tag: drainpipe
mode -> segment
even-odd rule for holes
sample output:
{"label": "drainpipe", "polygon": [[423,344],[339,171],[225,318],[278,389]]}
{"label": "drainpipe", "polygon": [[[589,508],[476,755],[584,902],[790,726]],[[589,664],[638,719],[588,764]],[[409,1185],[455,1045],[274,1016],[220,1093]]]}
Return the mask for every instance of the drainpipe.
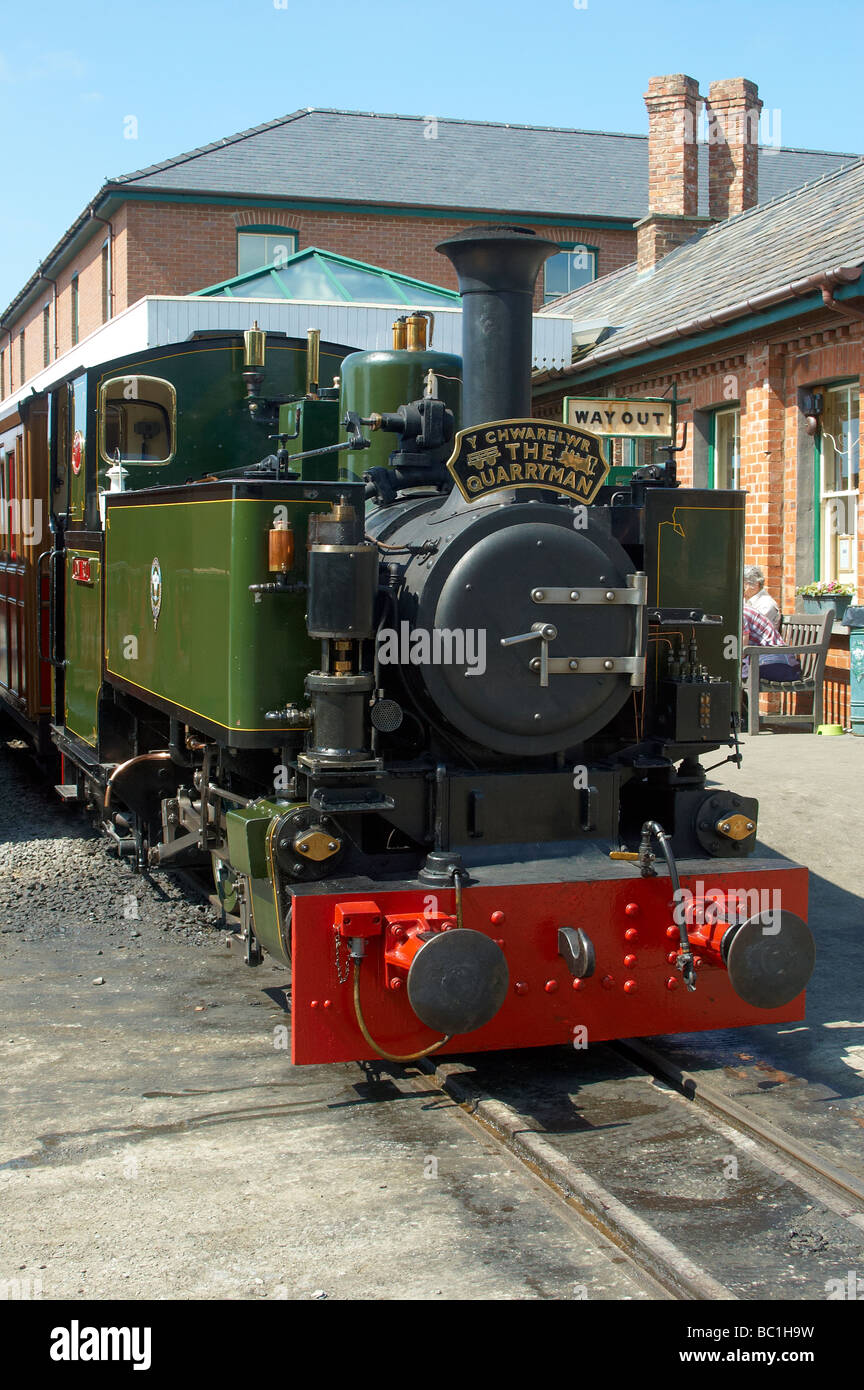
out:
{"label": "drainpipe", "polygon": [[114,287],[113,282],[113,226],[111,221],[96,214],[94,210],[96,203],[92,203],[88,211],[91,219],[100,222],[108,228],[108,239],[107,243],[108,251],[107,277],[108,281],[108,320],[113,316]]}
{"label": "drainpipe", "polygon": [[57,280],[40,270],[40,277],[52,285],[53,291],[53,356],[52,360],[56,360],[58,356],[57,315]]}
{"label": "drainpipe", "polygon": [[[12,348],[12,339],[11,330],[5,326],[2,320],[0,320],[0,331],[6,332],[7,342],[7,349],[9,354],[10,370],[10,387],[9,394],[12,395],[11,376]],[[5,387],[3,382],[0,382],[0,399],[5,399]]]}
{"label": "drainpipe", "polygon": [[836,272],[826,272],[821,278],[819,287],[821,288],[823,303],[827,308],[851,320],[858,321],[864,320],[864,310],[855,307],[844,302],[838,302],[834,297],[834,291],[838,284],[844,282],[843,278]]}

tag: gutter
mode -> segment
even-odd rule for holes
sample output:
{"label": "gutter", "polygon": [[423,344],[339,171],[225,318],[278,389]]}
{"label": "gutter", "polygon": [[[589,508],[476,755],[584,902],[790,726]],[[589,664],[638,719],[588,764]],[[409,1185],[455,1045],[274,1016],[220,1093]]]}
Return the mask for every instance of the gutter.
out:
{"label": "gutter", "polygon": [[91,221],[106,221],[94,213],[93,209],[102,203],[113,191],[110,185],[105,185],[96,199],[92,200],[51,251],[39,264],[36,270],[0,316],[0,330],[9,331],[7,325],[16,320],[26,309],[28,300],[42,279],[52,280],[45,272],[46,267],[54,266],[77,236],[86,228]]}
{"label": "gutter", "polygon": [[864,321],[864,310],[850,304],[836,300],[834,294],[835,284],[830,281],[830,275],[825,276],[826,283],[821,286],[823,304],[829,309],[848,319],[855,321]]}
{"label": "gutter", "polygon": [[850,309],[834,300],[833,293],[839,286],[852,284],[861,277],[862,265],[821,271],[742,301],[659,333],[648,334],[623,346],[601,349],[564,369],[548,371],[532,379],[534,387],[589,372],[592,368],[635,356],[641,352],[725,325],[738,318],[767,309],[786,300],[804,296],[814,291],[821,291],[824,304],[854,318],[864,318],[864,312]]}

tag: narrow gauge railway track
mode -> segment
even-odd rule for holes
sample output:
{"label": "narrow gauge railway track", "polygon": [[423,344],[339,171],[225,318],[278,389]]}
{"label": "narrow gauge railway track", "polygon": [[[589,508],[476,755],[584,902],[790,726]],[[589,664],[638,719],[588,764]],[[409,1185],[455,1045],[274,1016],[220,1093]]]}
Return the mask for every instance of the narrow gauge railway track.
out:
{"label": "narrow gauge railway track", "polygon": [[648,1073],[668,1083],[683,1096],[752,1139],[768,1146],[796,1164],[802,1183],[814,1182],[833,1192],[847,1218],[864,1230],[864,1181],[844,1168],[832,1163],[805,1142],[760,1117],[750,1108],[678,1065],[664,1054],[640,1039],[631,1039],[610,1045],[612,1049],[643,1068]]}
{"label": "narrow gauge railway track", "polygon": [[750,1113],[738,1101],[723,1109],[724,1098],[712,1091],[693,1104],[693,1081],[640,1041],[623,1045],[600,1045],[573,1058],[561,1049],[423,1062],[412,1073],[416,1087],[439,1086],[483,1136],[493,1136],[532,1173],[541,1177],[560,1202],[586,1219],[605,1241],[612,1241],[668,1297],[685,1300],[824,1299],[864,1258],[864,1194],[857,1179],[821,1159],[804,1145]]}

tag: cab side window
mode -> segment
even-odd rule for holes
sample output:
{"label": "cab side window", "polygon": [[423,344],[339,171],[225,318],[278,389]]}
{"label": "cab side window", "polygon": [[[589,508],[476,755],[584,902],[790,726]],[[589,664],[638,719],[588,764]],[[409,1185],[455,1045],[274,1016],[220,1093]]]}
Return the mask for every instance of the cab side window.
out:
{"label": "cab side window", "polygon": [[127,376],[110,379],[102,384],[100,391],[100,456],[107,465],[118,460],[124,464],[151,466],[164,465],[172,460],[176,446],[176,394],[171,382],[148,376]]}

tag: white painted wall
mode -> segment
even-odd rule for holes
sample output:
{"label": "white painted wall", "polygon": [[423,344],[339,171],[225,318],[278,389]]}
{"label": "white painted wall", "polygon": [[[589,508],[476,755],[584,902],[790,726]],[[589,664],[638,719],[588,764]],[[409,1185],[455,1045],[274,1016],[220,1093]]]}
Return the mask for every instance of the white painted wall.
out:
{"label": "white painted wall", "polygon": [[[219,331],[242,332],[256,319],[262,329],[302,338],[310,328],[318,328],[326,341],[367,350],[389,348],[392,344],[391,326],[398,312],[397,306],[323,301],[248,300],[225,297],[182,297],[154,296],[143,298],[99,328],[30,379],[0,404],[0,424],[17,412],[17,402],[34,391],[38,393],[80,369],[150,348],[185,341],[195,332]],[[572,323],[567,317],[533,316],[534,367],[538,370],[570,364]],[[461,307],[436,309],[432,346],[442,352],[461,352]]]}

